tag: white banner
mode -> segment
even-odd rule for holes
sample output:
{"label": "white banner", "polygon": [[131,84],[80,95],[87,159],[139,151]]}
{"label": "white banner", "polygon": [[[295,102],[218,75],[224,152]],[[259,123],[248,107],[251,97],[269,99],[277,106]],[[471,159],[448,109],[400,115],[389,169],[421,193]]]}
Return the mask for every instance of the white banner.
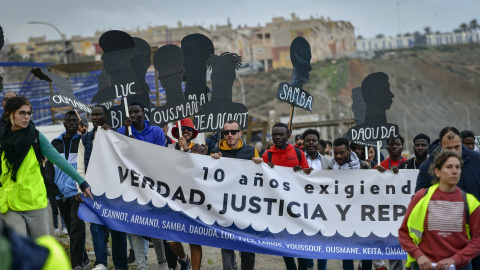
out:
{"label": "white banner", "polygon": [[239,250],[300,257],[348,259],[405,258],[406,254],[399,246],[396,237],[407,206],[413,194],[418,170],[402,170],[396,175],[389,171],[382,173],[375,170],[314,171],[309,176],[302,172],[293,172],[292,168],[277,166],[273,169],[264,164],[256,164],[252,161],[223,158],[216,160],[208,156],[186,153],[129,138],[113,131],[98,130],[86,178],[95,196],[93,202],[87,199],[78,214],[87,221],[105,224],[114,229],[147,236]]}

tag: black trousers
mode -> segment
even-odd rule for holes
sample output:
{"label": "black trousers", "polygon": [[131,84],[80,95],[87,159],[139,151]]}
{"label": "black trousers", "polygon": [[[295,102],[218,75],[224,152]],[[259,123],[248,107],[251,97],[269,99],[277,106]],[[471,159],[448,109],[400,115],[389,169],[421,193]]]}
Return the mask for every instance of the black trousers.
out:
{"label": "black trousers", "polygon": [[73,197],[66,198],[65,201],[63,199],[57,200],[57,204],[64,219],[70,239],[70,244],[71,262],[73,269],[77,266],[82,266],[82,264],[88,260],[88,256],[85,249],[86,233],[85,225],[84,221],[79,218],[77,214],[79,207],[80,203],[75,200],[75,196],[71,196]]}

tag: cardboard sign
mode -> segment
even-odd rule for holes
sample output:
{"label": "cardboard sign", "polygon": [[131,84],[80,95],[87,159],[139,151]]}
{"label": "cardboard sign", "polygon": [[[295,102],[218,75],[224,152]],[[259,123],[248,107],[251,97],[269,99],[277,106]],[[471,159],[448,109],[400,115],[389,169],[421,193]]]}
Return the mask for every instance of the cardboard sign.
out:
{"label": "cardboard sign", "polygon": [[3,29],[0,25],[0,50],[3,48],[5,40],[4,39]]}
{"label": "cardboard sign", "polygon": [[210,132],[223,130],[223,124],[229,120],[236,120],[240,125],[240,129],[246,129],[248,122],[248,109],[244,104],[232,102],[232,88],[236,75],[236,70],[241,66],[241,57],[236,54],[227,52],[220,55],[221,56],[213,55],[207,60],[207,66],[212,69],[211,79],[212,81],[212,100],[202,106],[203,112],[200,114],[195,116],[194,125],[199,132]]}
{"label": "cardboard sign", "polygon": [[202,105],[211,100],[211,92],[206,83],[206,78],[207,68],[206,63],[209,57],[214,54],[214,48],[213,44],[209,38],[201,34],[196,33],[184,37],[181,42],[181,47],[184,59],[183,66],[185,70],[184,74],[186,78],[185,98],[188,100],[197,100]]}
{"label": "cardboard sign", "polygon": [[54,83],[58,90],[50,97],[49,103],[51,107],[69,106],[76,110],[91,113],[91,109],[84,103],[75,97],[73,93],[73,89],[69,81],[69,80],[49,72],[46,68],[42,68],[31,69],[32,74],[41,80],[49,81]]}
{"label": "cardboard sign", "polygon": [[[115,105],[111,106],[111,104],[115,104],[111,101],[107,104],[103,103],[102,105],[110,105],[110,107],[107,107],[109,112],[110,117],[107,123],[110,127],[114,128],[118,128],[124,125],[124,121],[126,116],[124,100],[122,99],[120,105]],[[153,107],[155,109],[155,105],[150,102],[150,98],[148,93],[142,93],[144,94],[136,95],[128,97],[128,103],[138,102],[144,106],[145,111],[145,115],[144,119],[150,121],[150,115]]]}
{"label": "cardboard sign", "polygon": [[[0,27],[0,51],[3,48],[4,44],[4,39],[3,30],[1,26]],[[3,92],[3,78],[0,74],[0,92]]]}
{"label": "cardboard sign", "polygon": [[[353,101],[352,105],[352,109],[354,116],[354,118],[356,125],[360,125],[364,123],[366,114],[367,104],[363,99],[362,90],[361,92],[361,87],[357,87],[353,89],[352,90],[352,95],[351,97]],[[373,147],[377,147],[377,142],[375,141],[352,141],[355,143],[361,145]],[[387,145],[385,140],[384,140],[382,141],[381,142],[381,148],[386,148],[386,144]],[[343,136],[346,137],[346,134]]]}
{"label": "cardboard sign", "polygon": [[312,69],[310,64],[311,56],[311,50],[308,41],[302,37],[297,37],[292,42],[290,48],[290,56],[293,67],[293,77],[291,83],[284,82],[280,83],[277,94],[277,98],[293,106],[299,107],[312,112],[313,97],[309,93],[302,89],[302,87],[309,79],[309,73]]}
{"label": "cardboard sign", "polygon": [[151,113],[152,124],[158,125],[190,117],[198,113],[201,109],[198,101],[194,100],[186,100],[182,88],[182,83],[184,71],[183,66],[184,61],[183,56],[182,49],[175,45],[166,45],[159,48],[154,55],[153,61],[155,67],[158,72],[158,78],[166,93],[166,105],[154,108]]}
{"label": "cardboard sign", "polygon": [[[143,68],[135,74],[133,67],[142,67],[150,64],[150,60],[144,57],[145,50],[143,42],[135,42],[131,36],[124,32],[116,30],[112,30],[104,33],[99,40],[99,44],[105,53],[102,55],[103,67],[109,75],[111,79],[110,83],[106,83],[108,86],[100,90],[92,99],[92,103],[98,103],[109,100],[145,93],[151,91],[144,81],[145,74],[141,75]],[[136,51],[136,44],[140,46]]]}
{"label": "cardboard sign", "polygon": [[345,137],[350,141],[375,141],[386,140],[397,137],[399,133],[398,125],[387,123],[385,111],[390,108],[394,96],[390,90],[390,85],[388,81],[388,75],[381,72],[369,74],[363,81],[360,89],[363,99],[366,104],[366,109],[364,122],[349,129]]}

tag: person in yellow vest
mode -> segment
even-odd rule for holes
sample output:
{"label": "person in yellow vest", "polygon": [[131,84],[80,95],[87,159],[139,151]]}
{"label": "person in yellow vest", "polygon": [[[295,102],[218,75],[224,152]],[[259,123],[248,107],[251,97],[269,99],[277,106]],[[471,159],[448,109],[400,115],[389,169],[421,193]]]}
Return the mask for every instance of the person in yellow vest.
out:
{"label": "person in yellow vest", "polygon": [[410,203],[399,231],[399,240],[402,247],[408,254],[406,266],[415,269],[427,270],[432,269],[446,269],[469,270],[473,269],[470,260],[480,253],[480,215],[479,202],[473,195],[465,193],[456,186],[460,178],[463,159],[454,151],[444,151],[436,157],[429,172],[436,177],[435,184],[427,189],[421,189],[415,194]]}
{"label": "person in yellow vest", "polygon": [[32,106],[26,97],[19,96],[10,98],[6,102],[0,125],[1,174],[0,179],[0,211],[7,225],[13,228],[20,236],[29,236],[33,239],[49,234],[47,200],[47,193],[43,177],[42,176],[40,159],[36,156],[41,155],[46,157],[53,163],[78,183],[85,196],[92,198],[89,185],[65,159],[58,153],[45,136],[36,130],[30,120],[32,113]]}

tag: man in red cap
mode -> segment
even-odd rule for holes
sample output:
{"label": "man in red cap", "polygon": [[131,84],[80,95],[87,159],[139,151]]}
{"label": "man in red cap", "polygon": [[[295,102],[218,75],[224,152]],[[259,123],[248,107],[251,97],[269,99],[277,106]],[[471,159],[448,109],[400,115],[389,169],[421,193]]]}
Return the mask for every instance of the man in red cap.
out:
{"label": "man in red cap", "polygon": [[[207,149],[202,145],[198,144],[193,141],[199,133],[195,128],[192,121],[187,118],[180,120],[181,128],[181,138],[179,134],[178,121],[176,126],[172,128],[172,135],[179,141],[173,144],[173,147],[178,150],[183,150],[184,152],[207,155]],[[202,249],[201,245],[190,244],[191,256],[191,262],[189,257],[185,253],[182,244],[179,242],[168,241],[170,248],[174,254],[178,256],[179,260],[178,260],[181,266],[180,270],[188,270],[191,264],[193,270],[200,270],[202,257]]]}

